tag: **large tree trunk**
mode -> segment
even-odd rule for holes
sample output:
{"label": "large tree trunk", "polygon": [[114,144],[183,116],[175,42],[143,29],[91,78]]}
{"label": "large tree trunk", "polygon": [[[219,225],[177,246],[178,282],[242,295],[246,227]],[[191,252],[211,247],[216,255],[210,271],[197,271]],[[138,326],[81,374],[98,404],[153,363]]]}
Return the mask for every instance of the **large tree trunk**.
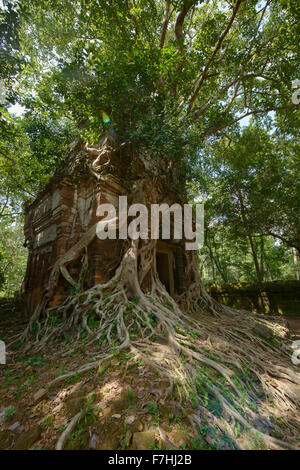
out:
{"label": "large tree trunk", "polygon": [[295,247],[292,248],[293,258],[293,262],[295,267],[296,279],[299,280],[300,280],[300,272],[298,264],[298,258],[297,251]]}

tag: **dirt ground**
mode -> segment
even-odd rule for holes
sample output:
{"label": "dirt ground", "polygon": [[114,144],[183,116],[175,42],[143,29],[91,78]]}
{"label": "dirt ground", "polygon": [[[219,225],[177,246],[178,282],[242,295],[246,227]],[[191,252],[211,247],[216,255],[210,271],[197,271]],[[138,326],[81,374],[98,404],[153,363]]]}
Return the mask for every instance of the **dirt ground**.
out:
{"label": "dirt ground", "polygon": [[[138,361],[128,364],[128,353],[120,353],[102,365],[97,374],[94,370],[61,379],[67,373],[93,360],[94,350],[82,347],[79,342],[73,343],[66,338],[60,347],[49,347],[37,354],[28,353],[24,355],[18,344],[15,345],[14,355],[8,354],[6,365],[0,365],[0,449],[30,449],[34,450],[55,449],[60,436],[68,427],[74,417],[83,409],[83,414],[71,433],[65,445],[65,449],[93,449],[102,450],[139,449],[236,449],[235,443],[227,436],[216,437],[213,422],[208,422],[204,416],[199,421],[199,426],[192,425],[190,417],[195,411],[189,402],[181,403],[175,393],[173,399],[164,397],[169,384],[155,372],[146,367],[143,363]],[[13,302],[1,299],[0,304],[0,337],[7,345],[23,329],[26,323],[19,315]],[[245,449],[265,449],[264,445],[252,436],[242,432],[237,439]],[[292,335],[300,335],[300,318],[288,318]],[[51,386],[50,382],[57,378],[56,383]]]}

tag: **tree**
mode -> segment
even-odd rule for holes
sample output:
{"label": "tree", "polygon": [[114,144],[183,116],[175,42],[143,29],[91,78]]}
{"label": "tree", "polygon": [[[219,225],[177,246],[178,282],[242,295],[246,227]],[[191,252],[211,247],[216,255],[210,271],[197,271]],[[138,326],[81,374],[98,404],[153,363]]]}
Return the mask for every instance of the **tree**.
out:
{"label": "tree", "polygon": [[27,251],[23,245],[23,221],[16,223],[11,223],[7,218],[4,220],[0,220],[1,239],[0,244],[0,284],[1,294],[7,297],[12,297],[15,293],[20,291],[22,278],[26,267],[27,257]]}
{"label": "tree", "polygon": [[[151,202],[164,202],[167,195],[165,189],[167,180],[182,204],[186,200],[185,183],[192,177],[199,153],[206,139],[213,141],[229,129],[237,129],[239,121],[251,115],[259,118],[271,111],[297,119],[299,108],[291,102],[291,83],[297,76],[299,6],[297,1],[267,0],[262,6],[255,0],[226,2],[182,0],[166,1],[149,0],[122,1],[90,0],[32,1],[20,0],[22,53],[28,62],[18,76],[19,85],[16,89],[21,103],[36,116],[69,121],[77,128],[77,136],[93,145],[106,133],[102,121],[102,109],[110,116],[115,146],[125,145],[145,163],[150,163],[150,173],[137,181],[133,201],[142,201],[151,194]],[[225,367],[205,354],[201,340],[203,324],[230,344],[230,352],[226,353],[226,362],[238,367],[237,358],[245,367],[252,350],[251,340],[263,355],[265,343],[251,331],[255,321],[252,316],[241,317],[230,309],[220,306],[208,296],[199,277],[197,255],[187,254],[186,273],[192,280],[190,287],[176,303],[159,281],[155,264],[155,242],[138,243],[134,241],[124,247],[124,254],[116,273],[110,281],[67,299],[56,311],[66,319],[50,333],[62,334],[67,324],[86,328],[89,342],[94,334],[86,325],[86,315],[81,319],[82,308],[99,316],[101,327],[96,334],[103,335],[103,347],[98,357],[102,360],[113,355],[113,349],[129,348],[133,355],[153,366],[170,382],[170,389],[175,382],[180,394],[194,388],[197,367],[205,365],[211,372],[203,372],[209,393],[214,394],[228,413],[253,430],[233,405],[226,401],[220,383],[214,383],[212,368],[221,374],[236,393],[235,400],[241,393]],[[43,299],[32,316],[23,338],[39,323],[67,262],[79,257],[94,235],[91,231],[53,267]],[[254,358],[251,368],[262,381],[264,372],[273,376],[275,381],[263,382],[269,393],[278,402],[277,386],[286,402],[291,403],[286,388],[282,387],[272,352],[264,352],[264,365]],[[43,347],[48,338],[49,310],[46,319],[38,330],[36,348]],[[156,354],[161,348],[156,338],[168,338],[164,360]],[[146,274],[151,278],[151,295],[142,287]],[[140,341],[133,340],[129,335],[133,323],[140,335]],[[215,349],[213,356],[224,362],[223,351]],[[276,444],[274,438],[261,434],[264,441]],[[278,364],[283,364],[281,353],[276,351]],[[219,327],[212,320],[213,316],[221,319]],[[295,382],[295,373],[291,371],[288,378]],[[188,358],[193,358],[191,367],[185,365]],[[90,369],[99,365],[97,361],[90,364]],[[250,341],[245,344],[245,331]],[[196,323],[192,315],[197,315]]]}
{"label": "tree", "polygon": [[[297,178],[297,142],[288,141],[281,133],[271,135],[264,127],[250,125],[239,134],[229,135],[212,144],[207,146],[202,156],[202,164],[205,169],[205,184],[201,186],[203,195],[208,198],[206,207],[210,218],[206,222],[220,221],[223,229],[225,225],[231,238],[237,240],[241,238],[248,241],[256,273],[256,280],[261,281],[265,275],[264,264],[264,238],[271,236],[288,246],[297,248],[299,233],[299,182]],[[211,238],[211,230],[208,230],[208,242]],[[215,233],[215,224],[212,229]]]}
{"label": "tree", "polygon": [[[207,204],[206,205],[206,222],[208,225],[206,228],[206,243],[201,251],[203,260],[202,265],[203,277],[205,284],[215,283],[217,284],[247,282],[257,282],[258,278],[249,242],[246,236],[237,236],[228,224],[225,225],[222,219],[213,217]],[[273,237],[264,236],[263,252],[261,250],[260,237],[254,237],[255,248],[259,256],[259,261],[261,265],[261,256],[263,259],[263,280],[267,281],[297,279],[297,264],[294,259],[293,254],[290,248],[281,243],[276,242]]]}
{"label": "tree", "polygon": [[[275,166],[273,175],[273,184],[267,186],[269,192],[266,206],[262,209],[259,215],[265,233],[279,240],[291,248],[300,251],[300,221],[299,217],[300,205],[300,181],[299,177],[300,165],[298,156],[299,152],[299,141],[287,133],[282,134],[279,130],[274,139],[274,143],[276,150],[276,156],[279,164]],[[278,185],[274,184],[277,179]]]}

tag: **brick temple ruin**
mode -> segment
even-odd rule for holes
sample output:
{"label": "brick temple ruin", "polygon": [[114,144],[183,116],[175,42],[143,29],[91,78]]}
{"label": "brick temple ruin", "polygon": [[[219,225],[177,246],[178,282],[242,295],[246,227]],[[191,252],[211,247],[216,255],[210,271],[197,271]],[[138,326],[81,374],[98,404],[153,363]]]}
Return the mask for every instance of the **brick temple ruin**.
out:
{"label": "brick temple ruin", "polygon": [[[97,148],[87,151],[87,147],[77,142],[45,189],[38,194],[37,198],[26,207],[25,218],[25,245],[29,251],[27,269],[22,288],[24,309],[27,314],[31,314],[41,298],[54,263],[70,249],[90,227],[99,220],[95,213],[99,204],[109,203],[117,207],[119,195],[127,195],[130,191],[130,185],[145,171],[140,162],[128,157],[130,153],[123,149],[110,153],[109,162],[106,153],[102,151],[100,155]],[[115,239],[101,240],[96,236],[87,248],[89,262],[82,281],[82,288],[89,288],[96,284],[108,281],[113,275],[120,262],[123,240]],[[184,267],[184,251],[182,243],[173,241],[157,241],[156,256],[157,271],[160,279],[172,296],[183,292],[185,288]],[[60,276],[59,282],[49,306],[55,306],[69,294],[72,287],[64,277]],[[68,265],[68,270],[73,279],[79,279],[82,266],[82,257]],[[102,171],[101,178],[96,178],[89,162],[97,162],[92,168],[103,168],[107,166],[106,171]]]}

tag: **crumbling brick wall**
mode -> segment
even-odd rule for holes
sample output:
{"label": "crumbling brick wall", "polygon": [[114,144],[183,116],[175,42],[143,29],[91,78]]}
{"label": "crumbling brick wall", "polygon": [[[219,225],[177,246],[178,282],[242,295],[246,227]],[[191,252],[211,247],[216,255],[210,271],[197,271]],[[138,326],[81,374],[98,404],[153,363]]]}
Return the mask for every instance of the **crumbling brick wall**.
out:
{"label": "crumbling brick wall", "polygon": [[[122,194],[122,189],[116,178],[111,177],[104,183],[98,184],[96,180],[91,177],[76,182],[66,179],[59,181],[53,180],[49,185],[26,210],[25,224],[24,229],[26,242],[29,252],[27,269],[23,284],[23,303],[26,312],[31,313],[40,300],[52,267],[59,257],[65,254],[97,220],[96,211],[99,203],[117,203],[119,194]],[[119,261],[121,246],[118,240],[100,240],[96,237],[89,247],[89,265],[83,280],[85,287],[89,287],[97,283],[106,282]],[[70,286],[61,275],[61,281],[50,304],[55,305],[64,298],[70,291]],[[67,267],[74,279],[78,279],[81,267],[81,259]]]}
{"label": "crumbling brick wall", "polygon": [[[81,238],[99,219],[96,214],[99,204],[109,203],[118,208],[119,195],[128,195],[135,186],[136,179],[149,177],[143,163],[131,149],[121,146],[117,150],[107,149],[103,144],[98,148],[88,148],[82,144],[75,145],[47,186],[26,209],[24,232],[29,253],[27,269],[22,288],[23,310],[30,316],[41,299],[49,278],[50,272],[56,261],[78,242]],[[82,278],[82,258],[68,264],[67,269],[74,280],[80,280],[80,288],[86,289],[96,284],[106,282],[112,277],[121,260],[124,240],[101,240],[96,236],[87,248],[88,265]],[[175,277],[171,293],[181,293],[184,288],[182,277],[184,271],[183,252],[180,245],[169,244],[169,248],[174,252],[172,269]],[[54,294],[49,303],[49,307],[56,305],[64,299],[74,287],[61,275]],[[166,190],[170,203],[174,201],[175,195]],[[165,173],[167,179],[169,173]]]}

